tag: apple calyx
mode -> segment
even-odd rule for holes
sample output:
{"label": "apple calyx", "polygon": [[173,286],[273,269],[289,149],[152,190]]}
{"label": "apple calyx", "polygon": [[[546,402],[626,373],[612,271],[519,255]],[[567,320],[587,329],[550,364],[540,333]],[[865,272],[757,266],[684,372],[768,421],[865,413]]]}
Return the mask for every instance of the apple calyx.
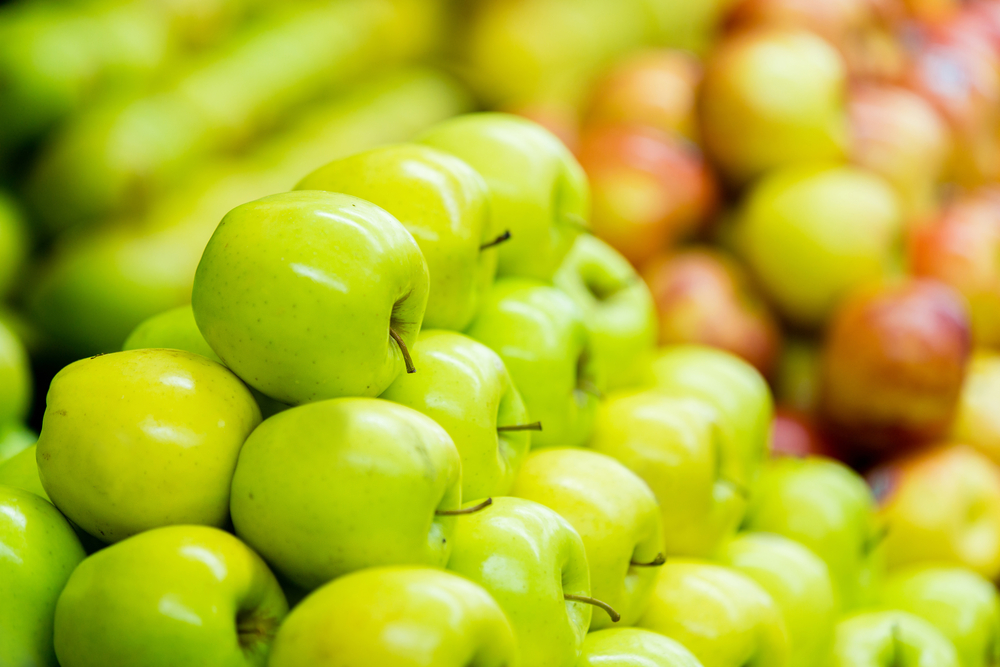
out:
{"label": "apple calyx", "polygon": [[543,431],[541,421],[531,422],[532,423],[497,426],[497,432],[520,431]]}
{"label": "apple calyx", "polygon": [[390,326],[389,331],[391,338],[395,341],[399,348],[403,357],[407,373],[415,373],[416,370],[412,361],[410,354],[406,345],[398,333]]}
{"label": "apple calyx", "polygon": [[279,619],[271,617],[255,616],[251,613],[246,615],[242,613],[237,616],[236,627],[239,644],[244,651],[253,651],[261,643],[269,644],[274,638],[281,623]]}
{"label": "apple calyx", "polygon": [[436,510],[435,514],[439,516],[450,516],[471,514],[480,511],[493,504],[493,498],[489,497],[481,502],[473,506],[467,508],[452,510]]}
{"label": "apple calyx", "polygon": [[511,234],[510,230],[505,230],[504,232],[491,241],[481,245],[479,249],[482,251],[496,246],[504,242],[509,240],[511,238]]}
{"label": "apple calyx", "polygon": [[618,623],[621,617],[610,605],[602,601],[592,597],[570,594],[564,594],[564,599],[570,601],[579,602],[602,608],[609,616],[613,623]]}
{"label": "apple calyx", "polygon": [[632,561],[630,561],[630,566],[637,567],[660,567],[666,563],[666,559],[663,553],[659,553],[653,560],[647,563]]}

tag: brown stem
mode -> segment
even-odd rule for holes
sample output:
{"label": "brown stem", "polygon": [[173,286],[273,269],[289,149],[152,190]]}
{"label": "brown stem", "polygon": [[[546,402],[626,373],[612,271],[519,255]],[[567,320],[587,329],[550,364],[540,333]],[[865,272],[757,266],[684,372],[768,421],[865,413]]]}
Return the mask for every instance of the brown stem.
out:
{"label": "brown stem", "polygon": [[600,608],[607,612],[613,623],[617,623],[620,619],[620,615],[608,604],[595,598],[584,596],[569,594],[564,594],[564,600],[579,602],[592,605]]}
{"label": "brown stem", "polygon": [[451,516],[472,514],[492,505],[493,501],[491,497],[490,497],[475,505],[467,508],[454,510],[436,510],[434,514],[441,516]]}
{"label": "brown stem", "polygon": [[504,242],[508,241],[511,237],[511,233],[509,230],[505,230],[504,232],[494,239],[480,246],[480,251],[488,249],[496,246]]}
{"label": "brown stem", "polygon": [[666,560],[665,556],[660,552],[651,562],[645,563],[633,561],[630,561],[630,565],[636,567],[659,567],[665,564]]}
{"label": "brown stem", "polygon": [[398,345],[404,360],[407,373],[414,373],[416,370],[413,364],[410,354],[406,345],[398,333],[390,327],[389,332],[390,336]]}
{"label": "brown stem", "polygon": [[604,398],[603,392],[591,381],[586,379],[580,378],[577,383],[577,388],[584,392],[592,395],[600,400]]}
{"label": "brown stem", "polygon": [[496,430],[500,432],[513,431],[542,431],[542,425],[540,421],[530,423],[498,426]]}

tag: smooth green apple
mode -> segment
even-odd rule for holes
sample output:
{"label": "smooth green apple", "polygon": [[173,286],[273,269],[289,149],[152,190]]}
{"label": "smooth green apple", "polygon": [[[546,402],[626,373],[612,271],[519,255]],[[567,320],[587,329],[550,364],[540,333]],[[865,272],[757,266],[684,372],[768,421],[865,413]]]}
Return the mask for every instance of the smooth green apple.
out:
{"label": "smooth green apple", "polygon": [[995,462],[1000,463],[1000,353],[983,349],[974,352],[968,367],[958,404],[956,414],[951,426],[950,435],[955,441],[970,444],[987,455]]}
{"label": "smooth green apple", "polygon": [[191,303],[198,326],[210,346],[236,374],[269,397],[290,404],[343,396],[377,396],[405,369],[412,370],[406,348],[414,344],[422,322],[428,291],[428,269],[417,244],[402,224],[378,206],[348,195],[314,191],[300,191],[274,195],[238,206],[224,217],[205,249],[195,275]]}
{"label": "smooth green apple", "polygon": [[44,499],[51,502],[41,483],[36,458],[36,445],[32,444],[8,460],[0,463],[0,485],[4,485],[25,490],[35,494]]}
{"label": "smooth green apple", "polygon": [[8,460],[33,444],[37,441],[37,435],[23,424],[17,421],[14,421],[0,426],[0,464]]}
{"label": "smooth green apple", "polygon": [[690,650],[705,667],[784,667],[789,664],[789,638],[779,608],[765,590],[749,577],[733,569],[700,560],[677,559],[668,561],[660,570],[651,602],[638,625],[676,640]]}
{"label": "smooth green apple", "polygon": [[352,195],[376,204],[398,219],[414,237],[426,261],[429,275],[429,289],[423,323],[424,327],[460,331],[466,328],[476,312],[482,295],[494,281],[498,248],[490,244],[500,238],[503,230],[495,227],[490,212],[488,188],[480,175],[462,160],[442,151],[420,144],[399,144],[374,149],[336,160],[312,172],[296,186],[296,190],[321,190]]}
{"label": "smooth green apple", "polygon": [[0,425],[23,419],[26,415],[30,406],[33,384],[28,355],[22,343],[14,332],[10,330],[4,322],[0,321]]}
{"label": "smooth green apple", "polygon": [[608,391],[639,384],[643,377],[643,367],[655,347],[658,335],[656,310],[650,290],[629,262],[619,252],[595,236],[581,234],[553,277],[554,284],[574,300],[580,308],[590,335],[592,354],[599,373],[604,377]]}
{"label": "smooth green apple", "polygon": [[559,289],[535,280],[520,278],[499,279],[484,300],[481,310],[466,333],[494,350],[503,360],[527,407],[530,420],[541,422],[542,430],[532,435],[532,447],[581,446],[590,435],[599,398],[603,391],[603,381],[594,363],[591,344],[583,315],[578,306]]}
{"label": "smooth green apple", "polygon": [[920,564],[901,569],[888,575],[881,592],[881,603],[887,607],[911,613],[924,619],[936,627],[955,646],[962,667],[992,667],[1000,663],[1000,598],[993,583],[972,571],[962,567]]}
{"label": "smooth green apple", "polygon": [[242,450],[232,484],[231,512],[237,534],[261,554],[281,575],[307,590],[355,570],[382,565],[423,565],[443,567],[448,559],[455,524],[469,518],[448,515],[461,506],[460,456],[447,432],[429,417],[405,406],[381,399],[345,398],[321,401],[292,408],[267,419],[248,438]]}
{"label": "smooth green apple", "polygon": [[229,514],[229,490],[241,446],[260,421],[260,411],[247,387],[225,367],[201,356],[178,350],[152,349],[111,353],[74,362],[61,370],[51,382],[36,454],[41,483],[56,506],[84,531],[105,542],[114,542],[153,527],[176,524],[226,525]]}
{"label": "smooth green apple", "polygon": [[822,664],[832,649],[834,627],[839,616],[829,571],[824,561],[809,549],[793,540],[772,533],[742,533],[727,543],[720,551],[718,561],[740,572],[752,579],[771,596],[780,611],[788,632],[789,646],[788,667],[815,667]]}
{"label": "smooth green apple", "polygon": [[498,113],[478,113],[460,116],[435,125],[420,136],[418,141],[456,155],[477,170],[484,178],[489,188],[491,210],[498,228],[509,229],[512,238],[498,248],[498,275],[527,277],[548,281],[571,248],[575,239],[587,225],[590,204],[587,178],[581,166],[558,138],[540,125],[521,117]]}
{"label": "smooth green apple", "polygon": [[432,418],[449,433],[461,457],[462,497],[468,500],[507,494],[530,447],[531,430],[537,426],[529,422],[527,410],[501,358],[490,348],[462,334],[439,330],[426,330],[421,332],[412,354],[414,362],[422,371],[414,374],[401,374],[380,397],[411,407]]}
{"label": "smooth green apple", "polygon": [[175,667],[182,664],[194,667],[265,667],[271,643],[288,608],[279,584],[262,559],[233,535],[211,527],[186,525],[158,528],[136,535],[89,556],[73,573],[60,596],[55,610],[54,637],[56,654],[62,667]]}
{"label": "smooth green apple", "polygon": [[6,486],[0,481],[0,601],[0,664],[13,667],[58,667],[52,637],[54,616],[57,600],[72,572],[85,557],[84,550],[68,522],[51,504],[27,491]]}
{"label": "smooth green apple", "polygon": [[834,646],[829,663],[830,667],[963,667],[952,643],[932,625],[920,617],[901,611],[891,610],[862,612],[847,617],[837,625]]}
{"label": "smooth green apple", "polygon": [[589,633],[584,641],[581,658],[575,667],[703,667],[692,653],[678,642],[656,632],[635,628],[611,628]]}
{"label": "smooth green apple", "polygon": [[395,566],[367,569],[344,576],[319,588],[294,609],[282,625],[274,643],[268,667],[371,667],[377,665],[400,667],[511,667],[517,664],[517,651],[510,623],[497,603],[482,587],[462,577],[437,569]]}
{"label": "smooth green apple", "polygon": [[[655,495],[641,478],[613,458],[596,452],[573,448],[555,448],[537,451],[528,456],[510,491],[510,495],[537,502],[555,511],[570,523],[583,540],[589,565],[592,596],[615,608],[622,625],[633,625],[644,611],[652,592],[657,570],[664,560],[660,510]],[[612,621],[606,613],[592,615],[590,629],[596,630],[612,626]]]}
{"label": "smooth green apple", "polygon": [[495,498],[492,505],[474,514],[463,517],[456,527],[448,569],[478,583],[490,593],[510,620],[519,650],[521,667],[575,667],[593,613],[605,613],[577,599],[569,599],[565,596],[589,598],[591,591],[586,553],[582,539],[568,522],[555,512],[535,502],[511,497]]}

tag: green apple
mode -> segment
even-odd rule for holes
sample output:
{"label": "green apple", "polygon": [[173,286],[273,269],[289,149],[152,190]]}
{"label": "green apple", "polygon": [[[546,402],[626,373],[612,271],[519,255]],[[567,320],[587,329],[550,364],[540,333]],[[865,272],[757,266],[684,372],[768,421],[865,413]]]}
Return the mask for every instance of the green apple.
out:
{"label": "green apple", "polygon": [[30,492],[48,501],[50,500],[41,483],[36,458],[36,445],[33,444],[0,464],[0,485],[22,489]]}
{"label": "green apple", "polygon": [[611,395],[598,409],[594,430],[589,446],[618,460],[644,480],[656,495],[662,516],[665,553],[670,556],[710,557],[723,541],[736,532],[747,506],[747,498],[742,485],[733,483],[722,475],[722,462],[729,456],[728,443],[721,438],[719,411],[700,398],[675,396],[656,389]]}
{"label": "green apple", "polygon": [[904,568],[888,576],[882,589],[881,600],[886,607],[908,612],[920,617],[934,625],[955,647],[962,667],[992,667],[1000,662],[1000,598],[993,583],[970,570],[958,567],[921,564]]}
{"label": "green apple", "polygon": [[251,434],[242,450],[232,483],[231,512],[237,534],[294,584],[310,589],[355,570],[382,565],[423,565],[443,567],[447,561],[457,517],[450,515],[461,506],[460,456],[447,432],[430,418],[413,409],[382,399],[345,398],[327,400],[295,407],[269,418]]}
{"label": "green apple", "polygon": [[526,408],[502,360],[493,350],[462,334],[438,330],[426,330],[421,332],[412,354],[414,364],[421,369],[419,373],[400,375],[380,397],[410,407],[432,418],[449,433],[461,457],[462,498],[474,499],[507,494],[530,447],[530,430],[538,426],[529,422]]}
{"label": "green apple", "polygon": [[863,612],[847,617],[837,625],[833,650],[828,664],[832,667],[965,667],[959,660],[956,650],[949,640],[932,625],[919,617],[900,610]]}
{"label": "green apple", "polygon": [[0,191],[0,296],[6,296],[13,286],[16,279],[28,254],[29,245],[23,216],[14,201],[7,193]]}
{"label": "green apple", "polygon": [[581,658],[575,667],[702,667],[702,665],[690,651],[676,641],[655,632],[634,628],[612,628],[589,633],[584,642]]}
{"label": "green apple", "polygon": [[14,421],[0,426],[0,464],[8,460],[33,444],[37,441],[37,435],[20,422]]}
{"label": "green apple", "polygon": [[[567,448],[540,450],[529,455],[515,481],[509,495],[537,502],[557,512],[571,524],[583,540],[589,565],[592,596],[615,608],[623,625],[633,625],[642,614],[651,595],[658,567],[664,563],[662,527],[657,499],[644,481],[626,467],[606,455],[581,449]],[[593,614],[590,627],[594,630],[609,627],[612,622],[607,614]]]}
{"label": "green apple", "polygon": [[42,484],[56,506],[88,533],[105,542],[113,542],[154,527],[175,524],[225,525],[229,515],[229,490],[241,446],[260,421],[260,412],[247,387],[226,368],[201,356],[177,350],[153,349],[112,353],[77,361],[62,369],[51,382],[37,448],[37,461]]}
{"label": "green apple", "polygon": [[84,550],[69,524],[51,504],[29,492],[3,485],[0,481],[0,604],[0,664],[13,667],[57,667],[52,638],[54,614],[58,597],[74,569],[85,557]]}
{"label": "green apple", "polygon": [[603,382],[594,363],[591,345],[583,315],[577,305],[560,290],[535,280],[520,278],[505,278],[497,281],[485,299],[478,315],[466,333],[492,349],[502,358],[522,396],[531,420],[541,422],[542,430],[532,436],[532,447],[581,446],[590,435],[598,400],[603,390]]}
{"label": "green apple", "polygon": [[767,533],[742,533],[722,547],[718,558],[719,562],[741,572],[759,584],[772,598],[780,611],[788,632],[789,646],[788,667],[815,667],[822,664],[832,649],[834,627],[839,616],[829,571],[824,561],[809,549],[799,543],[779,535]]}
{"label": "green apple", "polygon": [[513,115],[494,113],[479,113],[459,116],[432,127],[417,139],[421,142],[454,154],[469,164],[481,174],[489,187],[491,210],[498,228],[510,229],[511,239],[498,247],[498,276],[521,276],[544,280],[550,279],[570,249],[577,235],[586,227],[589,214],[589,190],[586,176],[576,159],[557,137],[536,123]]}
{"label": "green apple", "polygon": [[554,284],[574,300],[584,314],[584,320],[589,331],[594,362],[610,390],[639,384],[642,379],[643,364],[647,362],[657,342],[657,313],[649,288],[626,259],[607,243],[591,235],[580,235],[552,279]]}
{"label": "green apple", "polygon": [[875,591],[880,582],[884,559],[882,543],[885,533],[876,513],[875,500],[865,480],[848,467],[834,461],[816,457],[801,458],[781,457],[768,462],[751,501],[744,524],[747,530],[781,534],[806,546],[827,563],[839,611],[849,611],[874,602]]}
{"label": "green apple", "polygon": [[518,498],[501,497],[495,499],[492,505],[474,514],[463,517],[456,527],[448,569],[475,581],[491,594],[510,620],[519,650],[521,667],[575,667],[594,609],[577,598],[589,598],[591,592],[586,554],[582,539],[565,519],[540,504]]}
{"label": "green apple", "polygon": [[0,321],[0,425],[25,418],[30,406],[33,385],[31,371],[27,352],[18,337],[4,323]]}
{"label": "green apple", "polygon": [[1000,354],[987,350],[978,350],[973,355],[968,367],[955,417],[952,423],[950,436],[956,441],[969,444],[986,454],[995,462],[1000,463],[1000,397]]}
{"label": "green apple", "polygon": [[412,370],[406,348],[416,341],[427,300],[428,280],[427,266],[413,237],[395,218],[373,204],[347,195],[313,191],[298,191],[266,197],[237,207],[227,214],[209,241],[195,275],[192,304],[198,326],[208,343],[232,370],[259,391],[289,405],[342,396],[375,396],[381,393],[403,369]]}
{"label": "green apple", "polygon": [[517,664],[517,651],[511,626],[500,607],[482,587],[460,576],[436,569],[395,566],[368,569],[344,576],[321,587],[295,608],[282,625],[274,642],[268,667],[366,667],[378,665],[401,667],[506,667]]}
{"label": "green apple", "polygon": [[784,667],[789,664],[789,639],[779,608],[765,590],[747,576],[733,569],[699,560],[676,559],[669,561],[660,569],[651,603],[639,622],[638,626],[658,632],[679,642],[691,651],[705,667]]}
{"label": "green apple", "polygon": [[288,608],[279,584],[262,559],[244,544],[230,534],[214,528],[188,525],[157,528],[132,537],[89,556],[73,573],[60,596],[55,610],[54,637],[56,654],[62,667],[173,667],[180,665],[215,667],[264,667],[273,638]]}
{"label": "green apple", "polygon": [[462,331],[467,326],[477,311],[480,298],[493,282],[496,271],[497,251],[491,243],[500,237],[491,219],[487,186],[480,175],[462,160],[434,148],[417,144],[402,144],[378,148],[336,160],[312,172],[295,187],[299,190],[322,190],[353,195],[382,207],[403,224],[417,242],[427,263],[430,281],[424,323],[424,327]]}

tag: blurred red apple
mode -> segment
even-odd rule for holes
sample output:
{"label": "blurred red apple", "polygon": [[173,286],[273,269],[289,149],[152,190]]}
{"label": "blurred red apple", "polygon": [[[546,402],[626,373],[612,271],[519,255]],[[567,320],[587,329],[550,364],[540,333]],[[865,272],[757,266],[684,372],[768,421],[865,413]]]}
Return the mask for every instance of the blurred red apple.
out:
{"label": "blurred red apple", "polygon": [[829,444],[824,438],[812,417],[807,414],[788,407],[780,405],[776,408],[772,424],[771,443],[771,456],[789,456],[801,458],[808,456],[819,456],[832,457],[833,451]]}
{"label": "blurred red apple", "polygon": [[510,113],[516,114],[533,121],[547,129],[560,139],[571,151],[576,152],[579,146],[580,124],[577,111],[573,105],[557,100],[547,100],[528,103],[506,110]]}
{"label": "blurred red apple", "polygon": [[821,365],[820,410],[836,439],[847,447],[861,453],[883,454],[935,438],[946,432],[956,409],[971,349],[969,316],[963,298],[950,287],[933,280],[912,279],[904,282],[866,286],[849,296],[838,308],[828,330]]}
{"label": "blurred red apple", "polygon": [[652,260],[645,268],[643,275],[652,292],[659,316],[660,343],[664,345],[687,343],[698,343],[720,348],[740,356],[766,375],[772,371],[780,343],[779,329],[765,305],[750,290],[745,273],[735,260],[715,250],[698,248],[662,255]]}
{"label": "blurred red apple", "polygon": [[679,137],[641,126],[610,125],[586,129],[581,139],[578,157],[590,180],[593,201],[592,230],[638,267],[659,251],[692,234],[704,223],[715,207],[716,189],[713,177],[696,145]]}
{"label": "blurred red apple", "polygon": [[904,0],[909,15],[919,21],[927,23],[942,23],[957,16],[963,4],[962,0]]}

